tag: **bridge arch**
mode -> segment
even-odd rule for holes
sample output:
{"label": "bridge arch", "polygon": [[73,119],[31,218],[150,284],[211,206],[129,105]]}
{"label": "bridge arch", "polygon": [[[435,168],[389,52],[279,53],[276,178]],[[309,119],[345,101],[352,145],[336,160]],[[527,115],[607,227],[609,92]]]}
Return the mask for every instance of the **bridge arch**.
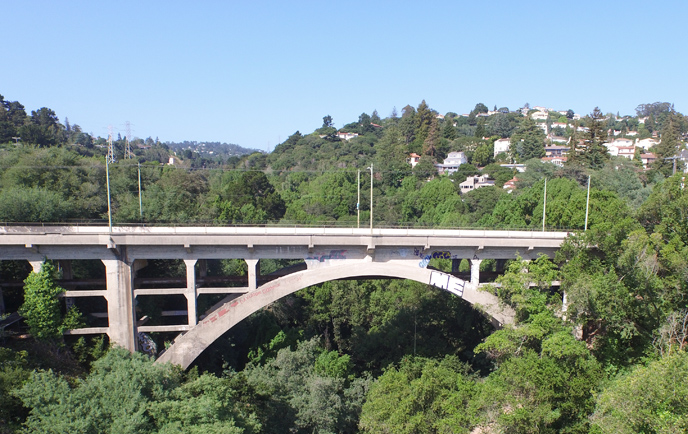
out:
{"label": "bridge arch", "polygon": [[512,309],[500,305],[497,298],[488,292],[479,291],[476,285],[439,271],[418,267],[417,261],[399,261],[377,262],[354,260],[342,260],[336,265],[300,271],[274,280],[222,305],[183,335],[177,338],[171,346],[158,358],[157,363],[171,363],[180,365],[186,370],[202,352],[224,333],[251,314],[283,297],[310,286],[333,280],[363,277],[379,277],[402,278],[436,286],[451,292],[469,302],[489,317],[496,326],[513,322],[514,314]]}

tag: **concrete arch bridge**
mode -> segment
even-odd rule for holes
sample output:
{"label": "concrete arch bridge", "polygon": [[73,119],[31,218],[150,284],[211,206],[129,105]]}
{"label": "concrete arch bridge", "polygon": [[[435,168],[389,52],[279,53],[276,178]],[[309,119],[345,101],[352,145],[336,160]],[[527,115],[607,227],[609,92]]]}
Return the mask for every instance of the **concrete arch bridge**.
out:
{"label": "concrete arch bridge", "polygon": [[[181,332],[172,345],[161,354],[157,361],[178,364],[186,368],[217,338],[252,313],[287,295],[309,286],[332,280],[372,277],[404,278],[436,286],[464,299],[478,308],[497,325],[513,322],[513,311],[499,306],[498,300],[490,293],[479,291],[479,271],[481,261],[487,259],[504,260],[513,259],[518,255],[525,259],[535,259],[542,254],[552,257],[569,233],[563,232],[500,231],[482,230],[309,228],[263,227],[164,227],[38,226],[0,226],[0,260],[28,260],[37,271],[45,258],[67,263],[71,260],[98,259],[105,265],[105,289],[85,289],[69,290],[63,295],[68,299],[79,297],[103,297],[107,304],[107,326],[73,330],[69,334],[107,333],[111,342],[133,351],[137,349],[137,334],[148,332]],[[182,295],[186,299],[185,324],[146,326],[136,317],[135,300],[140,296],[164,296]],[[172,288],[137,288],[136,272],[150,259],[182,259],[186,266],[186,286]],[[248,278],[246,287],[210,287],[202,285],[203,278],[197,276],[197,265],[209,259],[242,259],[248,264]],[[258,264],[261,259],[302,259],[307,267],[262,284]],[[426,267],[432,258],[451,259],[453,271],[457,271],[462,258],[471,261],[470,280]],[[198,313],[198,297],[205,294],[225,294],[225,298],[203,316]]]}

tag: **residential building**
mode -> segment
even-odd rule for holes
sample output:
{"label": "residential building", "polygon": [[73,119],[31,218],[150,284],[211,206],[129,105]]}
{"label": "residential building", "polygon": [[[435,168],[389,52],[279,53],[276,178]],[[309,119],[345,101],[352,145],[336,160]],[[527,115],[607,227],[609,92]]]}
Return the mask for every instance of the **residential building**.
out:
{"label": "residential building", "polygon": [[564,163],[568,160],[566,156],[552,156],[550,157],[542,157],[541,160],[543,162],[548,162],[556,165],[560,167],[563,167]]}
{"label": "residential building", "polygon": [[462,194],[482,187],[494,186],[495,181],[490,179],[488,174],[479,175],[469,176],[464,182],[460,183],[460,191]]}
{"label": "residential building", "polygon": [[[630,145],[632,146],[621,146],[615,147],[617,150],[616,155],[627,158],[632,160],[634,158],[635,154],[636,146],[634,145]],[[610,154],[614,155],[611,148],[610,149]]]}
{"label": "residential building", "polygon": [[636,146],[641,148],[644,150],[648,150],[652,147],[658,144],[658,140],[650,138],[640,140],[636,140],[635,144]]}
{"label": "residential building", "polygon": [[557,145],[545,145],[544,149],[546,153],[546,157],[559,157],[565,155],[570,151],[570,147],[569,146]]}
{"label": "residential building", "polygon": [[464,153],[465,152],[450,152],[447,157],[442,164],[436,164],[435,167],[437,168],[439,175],[443,174],[450,175],[457,171],[460,165],[467,163],[467,158]]}
{"label": "residential building", "polygon": [[408,163],[414,168],[416,164],[418,164],[420,157],[421,156],[415,153],[411,153],[407,159],[407,163]]}
{"label": "residential building", "polygon": [[494,142],[494,157],[495,157],[500,153],[508,153],[510,146],[510,139],[508,138],[502,138],[504,139],[499,139]]}
{"label": "residential building", "polygon": [[337,133],[337,137],[338,137],[342,140],[350,140],[356,137],[358,137],[358,133],[349,133],[340,131]]}
{"label": "residential building", "polygon": [[649,165],[653,163],[656,159],[656,155],[652,153],[645,153],[640,155],[641,159],[644,169],[647,169]]}
{"label": "residential building", "polygon": [[507,190],[508,193],[511,193],[516,187],[516,182],[519,180],[515,177],[514,177],[508,181],[503,185],[503,189]]}

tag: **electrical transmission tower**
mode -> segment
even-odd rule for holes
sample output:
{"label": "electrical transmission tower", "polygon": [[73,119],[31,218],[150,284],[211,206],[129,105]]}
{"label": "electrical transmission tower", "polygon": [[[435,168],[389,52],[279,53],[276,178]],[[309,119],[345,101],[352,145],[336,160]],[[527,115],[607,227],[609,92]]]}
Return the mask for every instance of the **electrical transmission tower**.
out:
{"label": "electrical transmission tower", "polygon": [[130,159],[134,158],[134,154],[131,150],[131,125],[129,121],[126,121],[125,125],[126,141],[125,155],[125,159]]}
{"label": "electrical transmission tower", "polygon": [[115,155],[114,152],[113,133],[113,129],[112,125],[109,125],[108,128],[109,135],[108,142],[108,153],[106,158],[106,162],[109,164],[115,163],[116,161]]}

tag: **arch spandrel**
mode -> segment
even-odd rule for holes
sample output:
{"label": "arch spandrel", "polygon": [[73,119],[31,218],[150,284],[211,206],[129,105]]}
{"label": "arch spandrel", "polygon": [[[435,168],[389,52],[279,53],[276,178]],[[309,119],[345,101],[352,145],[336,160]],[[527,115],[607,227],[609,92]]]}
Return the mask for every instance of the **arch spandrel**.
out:
{"label": "arch spandrel", "polygon": [[383,262],[374,262],[363,260],[339,260],[329,266],[301,271],[271,281],[240,297],[223,304],[186,333],[178,338],[158,359],[158,363],[170,362],[188,368],[199,355],[218,338],[235,325],[253,313],[285,296],[307,287],[333,280],[371,276],[408,279],[442,288],[464,299],[477,307],[488,316],[497,325],[513,323],[514,313],[510,308],[501,306],[495,296],[487,292],[479,291],[475,285],[444,272],[418,267],[418,260],[402,260]]}

